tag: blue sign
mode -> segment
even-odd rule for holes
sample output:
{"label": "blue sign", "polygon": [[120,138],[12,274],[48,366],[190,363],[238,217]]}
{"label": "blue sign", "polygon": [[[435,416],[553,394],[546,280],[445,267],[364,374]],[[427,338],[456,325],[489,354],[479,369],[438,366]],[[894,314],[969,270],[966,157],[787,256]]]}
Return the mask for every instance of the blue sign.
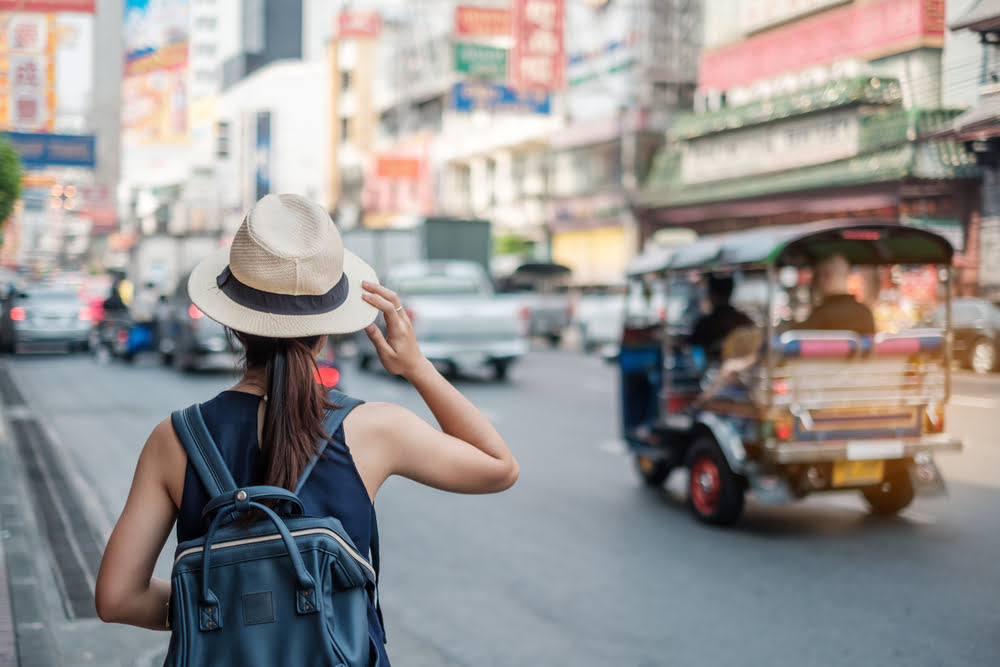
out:
{"label": "blue sign", "polygon": [[549,114],[551,106],[551,94],[541,91],[519,91],[502,84],[470,81],[453,84],[452,92],[452,106],[456,111],[469,112],[480,110],[498,112],[520,112]]}
{"label": "blue sign", "polygon": [[270,111],[257,112],[256,119],[256,143],[255,170],[256,196],[258,200],[270,193],[271,143],[271,122]]}
{"label": "blue sign", "polygon": [[2,132],[1,135],[10,142],[19,156],[24,167],[28,169],[37,169],[55,166],[94,168],[96,161],[95,137],[91,135],[64,135],[33,133]]}

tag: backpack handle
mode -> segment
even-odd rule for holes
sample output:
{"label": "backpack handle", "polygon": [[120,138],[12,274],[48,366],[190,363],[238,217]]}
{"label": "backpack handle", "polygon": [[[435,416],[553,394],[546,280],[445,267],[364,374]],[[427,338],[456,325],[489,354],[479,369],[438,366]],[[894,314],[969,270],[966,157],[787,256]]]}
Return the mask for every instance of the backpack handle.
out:
{"label": "backpack handle", "polygon": [[[288,515],[304,515],[305,511],[302,503],[296,495],[280,487],[259,485],[244,487],[233,492],[221,494],[211,499],[205,506],[202,513],[202,520],[208,519],[225,507],[235,504],[239,510],[239,504],[243,501],[277,501],[287,503]],[[242,492],[246,495],[241,499],[236,496]]]}
{"label": "backpack handle", "polygon": [[[260,510],[272,521],[283,540],[297,580],[296,599],[296,606],[298,614],[311,614],[317,611],[315,582],[306,570],[299,550],[285,524],[275,512],[261,503],[238,497],[239,491],[218,509],[244,511],[250,509]],[[198,617],[200,631],[214,631],[222,627],[222,619],[218,597],[210,590],[208,579],[211,567],[210,563],[213,536],[229,511],[219,511],[213,519],[205,538],[202,558],[201,581],[201,592]]]}

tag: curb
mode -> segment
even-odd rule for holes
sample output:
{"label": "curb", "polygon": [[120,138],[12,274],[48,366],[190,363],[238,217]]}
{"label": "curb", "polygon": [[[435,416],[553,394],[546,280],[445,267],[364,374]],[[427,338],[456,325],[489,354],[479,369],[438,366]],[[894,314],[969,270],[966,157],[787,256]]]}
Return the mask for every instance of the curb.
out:
{"label": "curb", "polygon": [[6,570],[6,559],[3,547],[3,543],[7,535],[0,524],[0,667],[17,667],[18,663],[14,630],[14,623],[10,600]]}

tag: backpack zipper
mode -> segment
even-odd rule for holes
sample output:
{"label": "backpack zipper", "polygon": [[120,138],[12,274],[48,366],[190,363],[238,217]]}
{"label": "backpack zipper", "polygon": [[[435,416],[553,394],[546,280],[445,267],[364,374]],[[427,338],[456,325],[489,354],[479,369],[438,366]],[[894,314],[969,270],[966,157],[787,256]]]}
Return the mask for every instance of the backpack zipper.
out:
{"label": "backpack zipper", "polygon": [[[334,538],[349,554],[355,560],[372,574],[373,582],[376,578],[376,574],[372,565],[362,556],[353,549],[342,537],[332,530],[319,528],[289,531],[293,537],[313,535],[324,535]],[[283,539],[279,533],[256,537],[233,540],[212,544],[210,549],[214,550],[278,540]],[[198,546],[186,549],[177,555],[174,562],[175,567],[181,559],[189,555],[203,552],[205,546]]]}

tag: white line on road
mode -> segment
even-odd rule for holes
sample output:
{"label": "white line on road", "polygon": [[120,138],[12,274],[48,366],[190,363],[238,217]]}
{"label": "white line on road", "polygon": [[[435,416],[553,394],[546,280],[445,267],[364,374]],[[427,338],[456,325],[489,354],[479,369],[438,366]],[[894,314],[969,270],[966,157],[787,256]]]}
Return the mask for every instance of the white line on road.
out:
{"label": "white line on road", "polygon": [[958,406],[987,409],[993,409],[1000,406],[1000,401],[993,399],[962,395],[953,395],[949,400],[950,404]]}
{"label": "white line on road", "polygon": [[598,445],[599,450],[612,455],[624,455],[626,452],[626,448],[624,442],[620,439],[612,439],[603,442]]}

